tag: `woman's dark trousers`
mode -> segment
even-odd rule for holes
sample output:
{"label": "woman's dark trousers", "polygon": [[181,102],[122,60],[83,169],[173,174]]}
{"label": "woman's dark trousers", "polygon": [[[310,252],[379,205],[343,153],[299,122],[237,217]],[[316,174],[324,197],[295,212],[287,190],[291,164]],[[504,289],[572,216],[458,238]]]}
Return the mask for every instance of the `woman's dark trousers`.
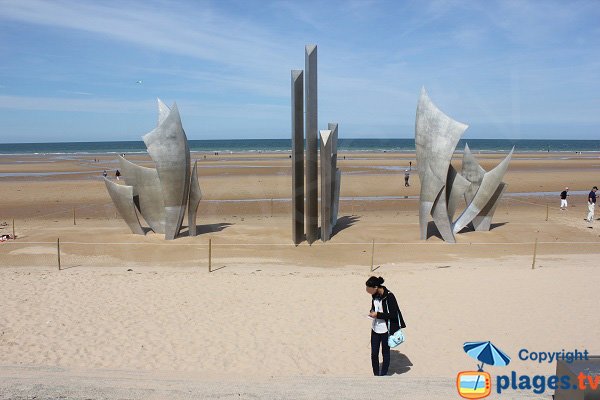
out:
{"label": "woman's dark trousers", "polygon": [[[387,375],[390,362],[390,348],[388,344],[388,333],[377,333],[371,330],[371,355],[373,372],[375,376],[383,376]],[[380,372],[379,363],[379,358],[378,354],[381,343],[383,362]]]}

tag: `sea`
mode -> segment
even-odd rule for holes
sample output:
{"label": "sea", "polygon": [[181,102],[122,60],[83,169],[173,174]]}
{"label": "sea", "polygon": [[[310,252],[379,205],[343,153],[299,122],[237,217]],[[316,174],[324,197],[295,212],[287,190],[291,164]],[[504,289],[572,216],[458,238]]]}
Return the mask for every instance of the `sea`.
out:
{"label": "sea", "polygon": [[[566,140],[492,139],[461,139],[457,147],[457,151],[461,151],[467,142],[472,151],[483,153],[509,152],[514,146],[517,153],[544,152],[558,152],[575,153],[600,152],[600,140]],[[146,147],[142,141],[106,141],[102,142],[67,142],[45,143],[10,143],[0,144],[0,154],[9,155],[32,154],[97,154],[146,153]],[[291,139],[231,139],[229,140],[188,140],[190,150],[194,152],[207,153],[219,152],[224,153],[262,152],[291,152]],[[345,152],[415,152],[415,139],[362,139],[340,138],[338,144],[338,151]]]}

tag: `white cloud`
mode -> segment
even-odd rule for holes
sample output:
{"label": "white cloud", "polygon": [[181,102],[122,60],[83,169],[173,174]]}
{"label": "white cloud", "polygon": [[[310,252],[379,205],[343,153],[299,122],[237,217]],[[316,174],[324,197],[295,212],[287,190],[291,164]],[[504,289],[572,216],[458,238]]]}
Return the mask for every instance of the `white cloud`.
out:
{"label": "white cloud", "polygon": [[278,44],[265,30],[238,17],[230,15],[221,15],[211,12],[207,7],[191,7],[184,9],[162,4],[160,8],[151,2],[137,3],[118,2],[112,6],[107,3],[99,3],[76,1],[10,0],[3,2],[0,8],[0,17],[16,20],[23,22],[84,31],[145,47],[213,62],[230,67],[266,71],[271,65],[285,64],[284,47]]}
{"label": "white cloud", "polygon": [[148,100],[140,101],[128,101],[105,99],[89,99],[67,98],[45,97],[36,97],[18,96],[0,95],[0,109],[15,110],[55,111],[66,112],[93,112],[104,113],[108,112],[115,113],[124,113],[146,111],[156,105]]}

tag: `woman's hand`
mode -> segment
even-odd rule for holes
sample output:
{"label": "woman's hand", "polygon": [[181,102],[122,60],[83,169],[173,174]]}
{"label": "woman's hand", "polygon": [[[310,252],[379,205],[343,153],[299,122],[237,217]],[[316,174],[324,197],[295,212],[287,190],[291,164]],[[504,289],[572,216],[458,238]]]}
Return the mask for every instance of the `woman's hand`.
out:
{"label": "woman's hand", "polygon": [[377,318],[377,312],[373,311],[372,310],[369,314],[369,316],[373,318]]}

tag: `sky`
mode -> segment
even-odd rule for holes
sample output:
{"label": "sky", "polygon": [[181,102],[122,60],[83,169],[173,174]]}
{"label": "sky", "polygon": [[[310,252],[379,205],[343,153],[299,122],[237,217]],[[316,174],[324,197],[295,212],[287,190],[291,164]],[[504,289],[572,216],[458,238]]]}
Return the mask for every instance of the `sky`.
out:
{"label": "sky", "polygon": [[324,130],[329,122],[338,122],[341,138],[414,138],[415,111],[420,91],[424,86],[433,102],[449,116],[470,126],[463,138],[558,139],[600,139],[600,1],[546,0],[527,1],[379,0],[312,1],[224,0],[170,1],[0,0],[0,143],[138,140],[157,125],[157,97],[169,104],[177,103],[188,139],[290,138],[291,126],[291,69],[304,69],[304,45],[318,45],[318,85],[319,127]]}

